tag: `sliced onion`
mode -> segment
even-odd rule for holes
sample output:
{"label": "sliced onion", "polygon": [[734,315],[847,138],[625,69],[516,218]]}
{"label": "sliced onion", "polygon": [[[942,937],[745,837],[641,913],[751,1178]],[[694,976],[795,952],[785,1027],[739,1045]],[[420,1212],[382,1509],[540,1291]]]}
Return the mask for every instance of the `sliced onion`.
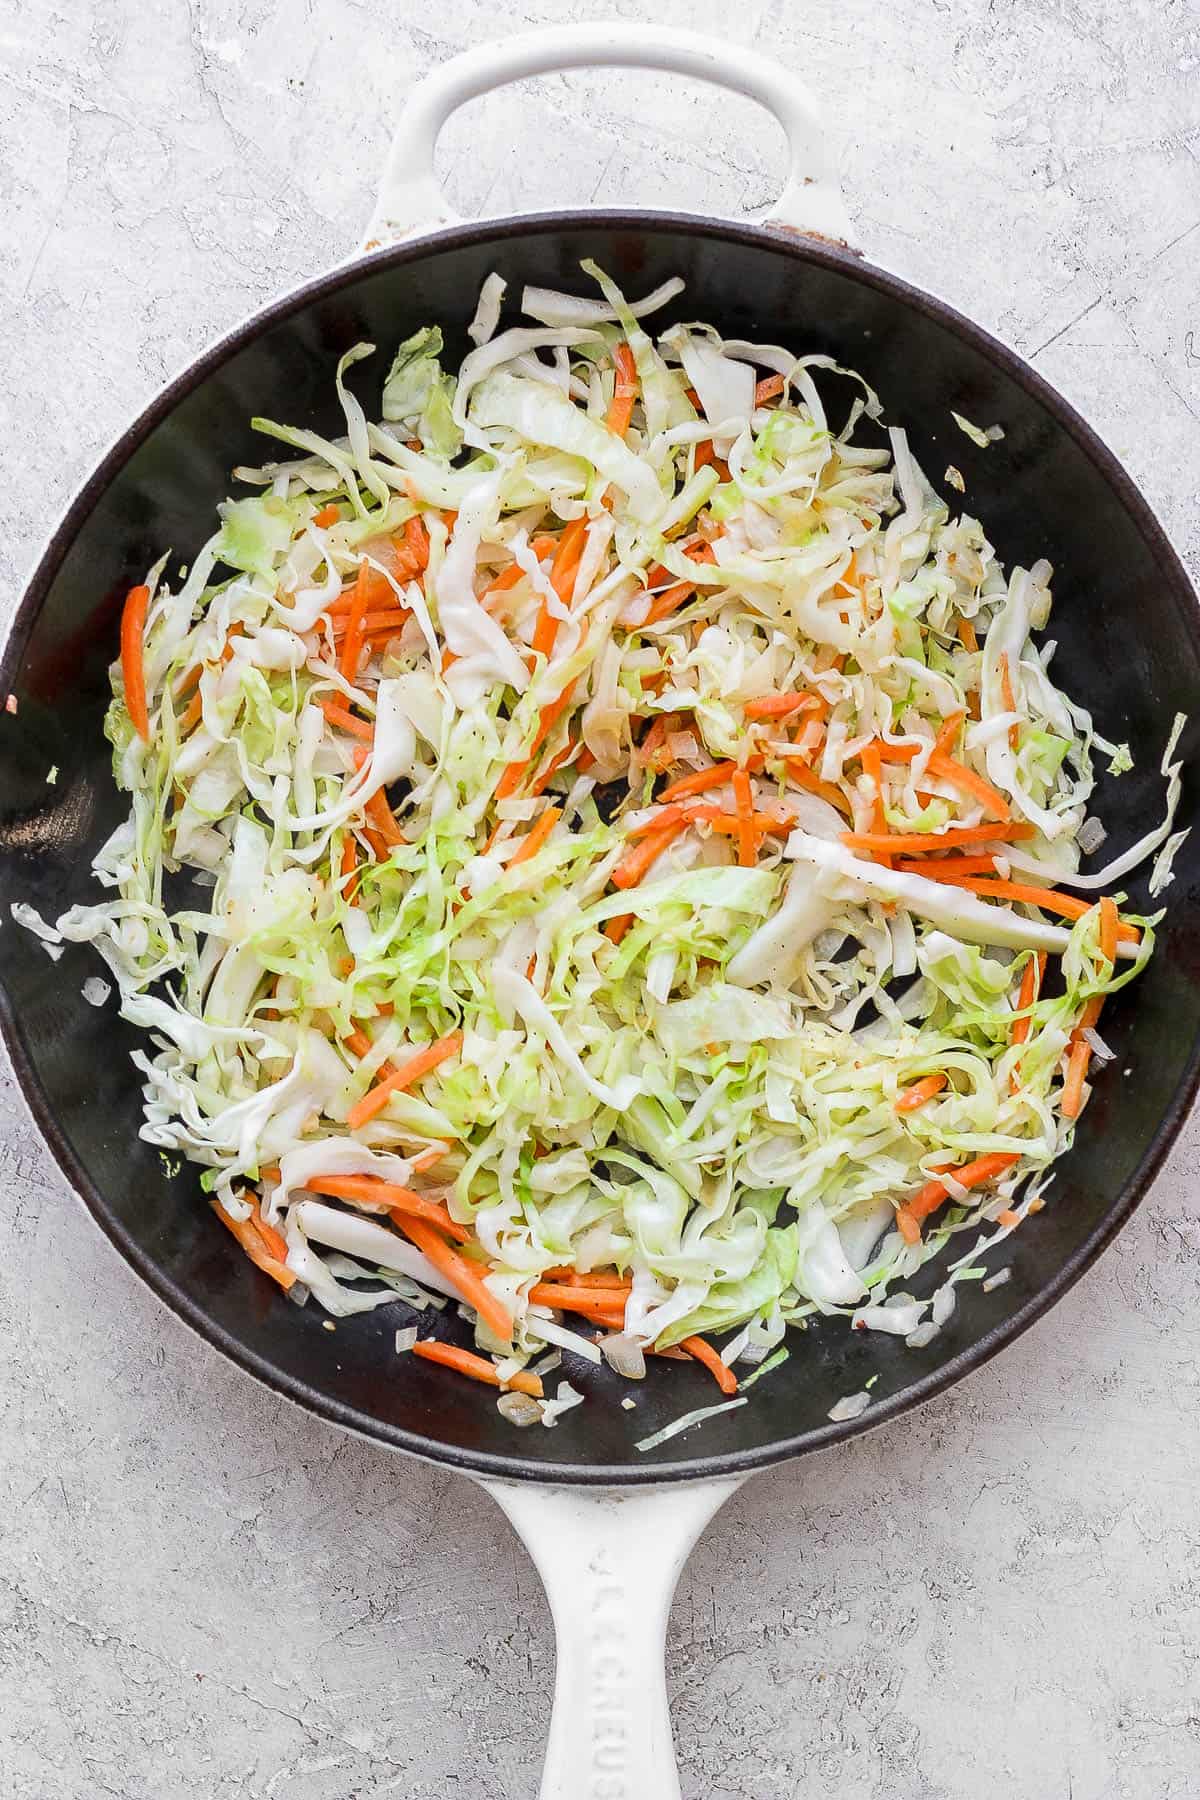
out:
{"label": "sliced onion", "polygon": [[827,1417],[834,1422],[842,1422],[858,1418],[869,1406],[871,1397],[868,1391],[863,1390],[842,1398],[829,1411]]}
{"label": "sliced onion", "polygon": [[413,1326],[395,1331],[395,1350],[397,1354],[402,1354],[411,1350],[418,1338],[418,1329]]}
{"label": "sliced onion", "polygon": [[981,1283],[982,1292],[989,1293],[1009,1282],[1011,1278],[1011,1271],[1010,1267],[1004,1267]]}
{"label": "sliced onion", "polygon": [[532,1396],[519,1392],[507,1392],[500,1395],[497,1402],[497,1409],[509,1423],[519,1428],[531,1426],[541,1421],[543,1412],[542,1405]]}
{"label": "sliced onion", "polygon": [[627,1379],[640,1380],[645,1377],[646,1369],[643,1345],[625,1334],[613,1334],[601,1339],[600,1348],[603,1356],[615,1373]]}
{"label": "sliced onion", "polygon": [[1103,823],[1096,816],[1089,816],[1084,821],[1077,834],[1077,843],[1081,852],[1086,855],[1092,854],[1102,846],[1108,835]]}
{"label": "sliced onion", "polygon": [[940,1334],[940,1326],[931,1319],[922,1323],[904,1339],[907,1347],[917,1349],[925,1347]]}

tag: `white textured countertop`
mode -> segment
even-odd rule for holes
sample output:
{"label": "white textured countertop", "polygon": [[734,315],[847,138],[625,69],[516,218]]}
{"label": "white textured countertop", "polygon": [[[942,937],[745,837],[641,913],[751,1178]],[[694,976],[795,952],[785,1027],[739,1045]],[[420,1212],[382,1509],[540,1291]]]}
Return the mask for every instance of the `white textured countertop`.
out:
{"label": "white textured countertop", "polygon": [[[574,18],[655,16],[765,49],[818,85],[846,138],[841,164],[868,253],[1000,331],[1081,408],[1139,479],[1191,567],[1200,573],[1200,16],[1194,0],[846,0],[840,5],[533,4],[374,5],[360,0],[0,0],[0,345],[5,532],[0,540],[0,609],[10,605],[57,510],[115,431],[213,334],[352,247],[401,97],[431,63],[481,37]],[[66,1191],[7,1074],[0,1070],[0,1767],[10,1800],[369,1800],[529,1800],[536,1788],[553,1660],[549,1621],[534,1573],[497,1512],[464,1481],[361,1444],[279,1402],[193,1337],[138,1285]],[[1200,1791],[1200,1591],[1197,1126],[1194,1121],[1137,1219],[1101,1264],[1053,1314],[965,1386],[869,1441],[755,1479],[719,1518],[683,1576],[668,1649],[686,1800],[1193,1800]],[[767,201],[782,167],[779,134],[744,102],[717,113],[688,85],[624,74],[558,78],[473,105],[444,134],[442,162],[463,211],[608,201],[716,211]]]}

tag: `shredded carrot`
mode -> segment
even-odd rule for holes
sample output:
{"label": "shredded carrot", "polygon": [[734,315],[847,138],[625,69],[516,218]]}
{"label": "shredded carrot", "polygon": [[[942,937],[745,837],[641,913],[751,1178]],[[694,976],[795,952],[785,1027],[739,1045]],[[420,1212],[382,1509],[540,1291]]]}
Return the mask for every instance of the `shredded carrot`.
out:
{"label": "shredded carrot", "polygon": [[[1089,902],[1050,889],[999,879],[994,880],[971,876],[947,876],[943,878],[951,884],[963,886],[981,896],[1012,900],[1023,904],[1036,906],[1062,917],[1076,920],[1090,910]],[[1140,933],[1135,926],[1120,920],[1117,934],[1120,941],[1140,942]]]}
{"label": "shredded carrot", "polygon": [[[688,823],[704,824],[721,833],[737,837],[747,824],[741,815],[724,811],[717,807],[694,803],[683,808],[684,816]],[[796,821],[796,814],[785,809],[777,811],[755,810],[749,817],[756,835],[777,834],[791,830]]]}
{"label": "shredded carrot", "polygon": [[784,718],[801,711],[818,709],[822,703],[819,697],[811,694],[775,694],[762,696],[746,702],[743,708],[744,717],[748,720]]}
{"label": "shredded carrot", "polygon": [[[249,1218],[242,1220],[233,1219],[215,1199],[209,1203],[216,1215],[237,1240],[251,1261],[286,1291],[293,1286],[297,1278],[293,1271],[286,1266],[282,1258],[274,1254],[255,1222],[256,1207]],[[272,1231],[272,1236],[278,1239],[278,1234],[262,1222],[265,1230]]]}
{"label": "shredded carrot", "polygon": [[341,517],[340,508],[335,504],[330,503],[314,514],[311,523],[318,528],[324,529],[339,521]]}
{"label": "shredded carrot", "polygon": [[[430,542],[428,533],[423,520],[419,515],[415,515],[406,522],[404,529],[404,538],[407,551],[418,572],[422,571],[427,567],[430,553]],[[448,518],[443,514],[444,521],[451,530],[457,515],[453,515]]]}
{"label": "shredded carrot", "polygon": [[424,1196],[399,1184],[364,1175],[320,1175],[305,1178],[304,1187],[312,1192],[357,1203],[364,1203],[376,1210],[419,1218],[435,1226],[446,1235],[460,1242],[469,1242],[470,1234],[466,1227],[453,1220],[444,1207]]}
{"label": "shredded carrot", "polygon": [[737,836],[739,866],[752,868],[757,861],[758,835],[754,826],[754,808],[749,776],[744,769],[739,768],[731,778],[739,825]]}
{"label": "shredded carrot", "polygon": [[[678,780],[663,789],[658,797],[663,803],[682,799],[730,782],[739,765],[731,761],[719,763]],[[765,760],[760,756],[749,760],[745,767],[752,773],[760,772]]]}
{"label": "shredded carrot", "polygon": [[1028,1011],[1039,995],[1047,962],[1047,956],[1044,951],[1030,956],[1023,972],[1018,998],[1018,1010],[1025,1015],[1015,1020],[1011,1034],[1011,1042],[1020,1045],[1027,1041],[1030,1032],[1032,1021]]}
{"label": "shredded carrot", "polygon": [[841,789],[817,776],[808,765],[803,753],[776,751],[772,753],[785,759],[787,780],[793,784],[824,799],[847,817],[852,817],[852,807]]}
{"label": "shredded carrot", "polygon": [[[588,532],[588,520],[586,515],[567,523],[554,555],[550,573],[550,585],[564,606],[569,602]],[[543,598],[531,645],[533,652],[548,658],[553,650],[560,621],[550,612],[547,601]]]}
{"label": "shredded carrot", "polygon": [[577,1287],[601,1288],[620,1291],[626,1294],[632,1291],[632,1279],[621,1275],[614,1269],[600,1271],[582,1272],[565,1265],[548,1269],[542,1273],[542,1281],[553,1283],[568,1283]]}
{"label": "shredded carrot", "polygon": [[179,718],[177,732],[180,740],[185,739],[199,722],[202,716],[203,708],[203,695],[198,689],[193,696],[184,712]]}
{"label": "shredded carrot", "polygon": [[528,1293],[531,1303],[567,1310],[576,1310],[575,1303],[581,1301],[589,1307],[623,1308],[632,1286],[617,1285],[606,1287],[578,1282],[572,1277],[571,1281],[557,1282],[541,1281],[533,1285]]}
{"label": "shredded carrot", "polygon": [[995,857],[989,854],[938,857],[893,861],[892,866],[899,872],[920,875],[929,879],[939,880],[946,879],[953,875],[995,874]]}
{"label": "shredded carrot", "polygon": [[923,746],[915,743],[895,744],[878,738],[865,745],[859,753],[860,760],[873,748],[882,761],[899,762],[914,761],[921,753]]}
{"label": "shredded carrot", "polygon": [[503,799],[509,797],[515,792],[544,742],[562,714],[569,707],[578,680],[577,676],[564,689],[557,699],[542,708],[537,728],[527,757],[509,764],[503,773],[495,791],[495,799]]}
{"label": "shredded carrot", "polygon": [[1004,1209],[995,1216],[995,1222],[1007,1229],[1013,1229],[1021,1223],[1021,1216],[1011,1209]]}
{"label": "shredded carrot", "polygon": [[[1018,1153],[997,1153],[987,1154],[961,1167],[948,1169],[944,1171],[964,1188],[971,1188],[992,1180],[1020,1159]],[[905,1208],[912,1218],[920,1220],[940,1208],[949,1195],[940,1175],[929,1181],[905,1203]]]}
{"label": "shredded carrot", "polygon": [[972,621],[964,617],[960,617],[956,628],[959,641],[968,652],[973,654],[977,652],[979,648],[978,640]]}
{"label": "shredded carrot", "polygon": [[615,347],[613,355],[616,375],[613,396],[606,418],[608,429],[622,438],[628,429],[638,389],[637,368],[632,351],[627,343],[623,342]]}
{"label": "shredded carrot", "polygon": [[373,742],[374,728],[372,724],[359,718],[343,706],[332,700],[321,698],[318,703],[327,720],[353,736],[367,743]]}
{"label": "shredded carrot", "polygon": [[1007,823],[1011,817],[1011,810],[1004,796],[982,777],[940,749],[936,749],[930,756],[928,766],[929,773],[968,794],[994,817]]}
{"label": "shredded carrot", "polygon": [[364,558],[359,564],[353,597],[339,659],[339,669],[344,678],[351,683],[355,679],[365,636],[364,622],[368,609],[371,584],[370,580],[371,572],[368,564]]}
{"label": "shredded carrot", "polygon": [[351,831],[346,831],[343,840],[341,854],[341,872],[343,893],[353,905],[358,903],[358,893],[354,881],[358,866],[358,853],[355,839]]}
{"label": "shredded carrot", "polygon": [[446,1155],[448,1146],[441,1144],[432,1144],[410,1159],[413,1172],[424,1172],[432,1167]]}
{"label": "shredded carrot", "polygon": [[633,922],[635,915],[631,914],[623,914],[609,919],[604,928],[604,935],[614,946],[620,944],[624,936]]}
{"label": "shredded carrot", "polygon": [[476,1311],[498,1338],[505,1342],[512,1341],[513,1321],[510,1312],[487,1286],[480,1265],[469,1262],[441,1237],[436,1228],[423,1221],[404,1214],[395,1214],[395,1221],[438,1271]]}
{"label": "shredded carrot", "polygon": [[[411,616],[409,609],[397,605],[366,612],[361,622],[364,638],[398,635]],[[334,623],[334,642],[343,644],[349,628],[349,616],[339,616]]]}
{"label": "shredded carrot", "polygon": [[918,1244],[921,1240],[921,1231],[920,1226],[905,1206],[899,1206],[896,1212],[896,1224],[902,1238],[909,1244]]}
{"label": "shredded carrot", "polygon": [[569,761],[577,748],[576,743],[570,739],[563,748],[548,760],[540,773],[530,785],[528,791],[531,797],[539,796],[544,792],[554,774]]}
{"label": "shredded carrot", "polygon": [[[999,666],[1002,697],[1005,710],[1010,713],[1016,711],[1016,706],[1008,656],[1006,652],[999,656]],[[1009,726],[1008,737],[1010,748],[1015,752],[1019,746],[1019,725],[1015,722]]]}
{"label": "shredded carrot", "polygon": [[690,1336],[680,1341],[680,1347],[709,1370],[723,1393],[728,1394],[736,1393],[738,1386],[737,1378],[712,1346],[701,1336]]}
{"label": "shredded carrot", "polygon": [[[388,850],[397,846],[405,844],[407,840],[397,822],[383,790],[378,789],[364,801],[364,812]],[[357,770],[361,770],[365,765],[368,756],[364,749],[355,749],[353,761]]]}
{"label": "shredded carrot", "polygon": [[1024,823],[996,824],[990,823],[972,827],[958,827],[937,833],[915,833],[907,834],[843,833],[841,841],[855,851],[875,852],[881,850],[907,856],[936,852],[984,843],[1019,841],[1033,836],[1034,828]]}
{"label": "shredded carrot", "polygon": [[769,400],[779,397],[784,393],[786,384],[782,374],[777,373],[758,382],[755,389],[754,398],[754,406],[764,406]]}
{"label": "shredded carrot", "polygon": [[638,884],[683,828],[684,822],[681,818],[648,835],[632,848],[616,866],[611,878],[615,886],[623,890]]}
{"label": "shredded carrot", "polygon": [[[518,585],[525,577],[525,570],[515,561],[485,587],[480,597],[484,602],[493,594],[505,592]],[[553,535],[541,535],[532,539],[530,549],[539,562],[558,550],[560,540]]]}
{"label": "shredded carrot", "polygon": [[502,1384],[495,1364],[480,1356],[457,1346],[435,1340],[422,1340],[412,1344],[412,1354],[447,1367],[488,1385],[514,1390],[538,1399],[543,1398],[544,1390],[541,1378],[525,1371],[518,1371]]}
{"label": "shredded carrot", "polygon": [[946,755],[951,755],[965,716],[961,710],[947,716],[935,737],[934,752]]}
{"label": "shredded carrot", "polygon": [[396,1065],[390,1074],[369,1090],[347,1113],[347,1123],[351,1131],[355,1131],[380,1111],[393,1093],[407,1088],[459,1052],[463,1041],[463,1032],[456,1030],[415,1052],[403,1062]]}
{"label": "shredded carrot", "polygon": [[527,834],[514,854],[505,865],[506,871],[534,857],[544,844],[562,815],[562,809],[554,806],[548,806]]}
{"label": "shredded carrot", "polygon": [[129,590],[123,606],[120,631],[120,650],[127,712],[138,734],[145,741],[149,741],[150,731],[144,672],[144,636],[151,591],[144,585],[137,585]]}
{"label": "shredded carrot", "polygon": [[946,1087],[948,1080],[946,1074],[940,1072],[926,1076],[902,1092],[895,1103],[894,1109],[897,1113],[906,1114],[920,1109]]}
{"label": "shredded carrot", "polygon": [[714,445],[710,438],[694,444],[693,470],[697,471],[706,466],[713,466],[721,483],[729,482],[730,476],[727,463],[716,456]]}
{"label": "shredded carrot", "polygon": [[874,829],[876,836],[885,836],[888,829],[884,801],[880,750],[875,742],[863,747],[860,758],[862,767],[872,784],[872,812]]}
{"label": "shredded carrot", "polygon": [[1067,1061],[1067,1068],[1060,1100],[1060,1110],[1064,1118],[1075,1119],[1083,1107],[1083,1090],[1090,1062],[1091,1046],[1083,1036],[1072,1036]]}

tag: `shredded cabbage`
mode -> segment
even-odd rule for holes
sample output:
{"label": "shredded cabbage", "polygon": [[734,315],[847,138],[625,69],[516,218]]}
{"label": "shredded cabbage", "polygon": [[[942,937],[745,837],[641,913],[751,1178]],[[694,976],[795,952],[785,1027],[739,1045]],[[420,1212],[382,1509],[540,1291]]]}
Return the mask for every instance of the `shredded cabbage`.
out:
{"label": "shredded cabbage", "polygon": [[[1166,813],[1140,843],[1094,876],[1079,873],[1096,746],[1128,765],[1049,675],[1050,565],[1004,572],[979,520],[950,516],[895,428],[885,450],[854,438],[880,402],[851,370],[689,324],[652,338],[640,320],[678,295],[675,281],[634,304],[589,264],[600,298],[525,290],[528,325],[499,329],[504,281],[487,278],[460,375],[445,371],[437,326],[400,345],[371,409],[346,384],[368,345],[344,355],[335,376],[346,428],[337,438],[259,421],[300,456],[238,474],[259,491],[231,498],[177,593],[155,568],[142,650],[150,735],[138,734],[118,661],[106,728],[130,816],[94,858],[104,897],[47,927],[29,907],[13,911],[51,951],[89,941],[105,960],[125,1017],[143,1029],[144,1138],[195,1163],[221,1218],[267,1275],[338,1316],[378,1305],[459,1303],[503,1387],[552,1349],[599,1362],[590,1326],[607,1328],[632,1379],[644,1352],[735,1331],[725,1357],[777,1368],[785,1329],[818,1314],[925,1343],[950,1310],[907,1291],[919,1268],[965,1230],[997,1224],[996,1243],[1040,1205],[1047,1169],[1072,1140],[1103,998],[1136,977],[1154,948],[1153,919],[1060,891],[1101,888],[1157,853],[1149,893],[1169,882],[1181,781],[1174,730],[1163,759]],[[548,1426],[580,1397],[566,1384],[539,1414]],[[643,1450],[720,1408],[693,1410]],[[979,1277],[977,1245],[950,1278]]]}

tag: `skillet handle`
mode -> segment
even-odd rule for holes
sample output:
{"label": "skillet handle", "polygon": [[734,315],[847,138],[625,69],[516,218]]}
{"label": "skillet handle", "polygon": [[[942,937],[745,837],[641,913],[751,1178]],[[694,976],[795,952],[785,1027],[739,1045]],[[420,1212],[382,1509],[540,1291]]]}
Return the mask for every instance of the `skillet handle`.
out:
{"label": "skillet handle", "polygon": [[363,247],[367,252],[457,220],[434,171],[434,151],[440,130],[458,106],[491,90],[533,75],[592,66],[653,68],[703,80],[756,99],[774,115],[789,141],[789,172],[781,195],[759,222],[857,248],[851,224],[827,154],[827,139],[813,94],[793,73],[757,53],[689,32],[658,26],[607,22],[546,29],[468,50],[432,71],[408,97],[396,131]]}
{"label": "skillet handle", "polygon": [[740,1487],[743,1477],[655,1489],[556,1488],[483,1479],[480,1483],[504,1511],[527,1547],[546,1588],[557,1633],[555,1695],[539,1800],[681,1800],[664,1678],[665,1635],[672,1597],[686,1557],[717,1510]]}

